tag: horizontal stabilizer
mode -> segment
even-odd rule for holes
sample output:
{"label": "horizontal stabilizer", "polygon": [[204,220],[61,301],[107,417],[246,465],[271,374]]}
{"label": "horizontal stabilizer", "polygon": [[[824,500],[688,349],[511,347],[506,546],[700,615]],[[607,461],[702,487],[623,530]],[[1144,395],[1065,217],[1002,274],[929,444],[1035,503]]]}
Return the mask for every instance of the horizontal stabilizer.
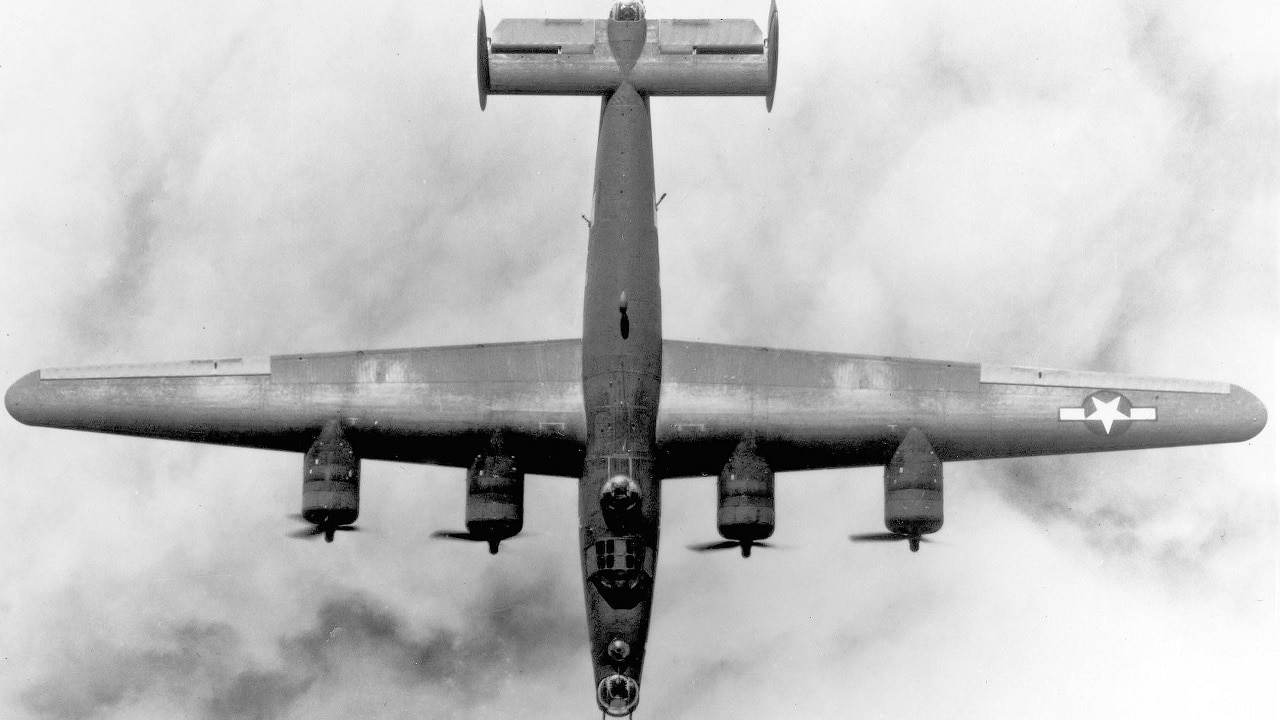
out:
{"label": "horizontal stabilizer", "polygon": [[771,7],[768,38],[753,19],[672,19],[620,21],[613,19],[503,19],[488,37],[483,7],[480,12],[477,43],[477,74],[482,109],[489,94],[606,95],[628,82],[642,95],[657,96],[735,95],[764,96],[770,110],[776,81],[778,28],[776,7]]}

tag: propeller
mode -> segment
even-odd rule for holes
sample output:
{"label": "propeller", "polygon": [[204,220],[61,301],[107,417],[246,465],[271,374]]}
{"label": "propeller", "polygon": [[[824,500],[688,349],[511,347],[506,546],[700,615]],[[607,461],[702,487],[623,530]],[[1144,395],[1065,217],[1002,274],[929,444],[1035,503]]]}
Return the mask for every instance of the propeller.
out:
{"label": "propeller", "polygon": [[849,539],[854,542],[892,542],[905,540],[909,542],[911,552],[918,552],[920,542],[935,542],[927,538],[917,535],[910,535],[888,532],[881,532],[879,533],[866,533],[849,535]]}
{"label": "propeller", "polygon": [[287,533],[288,537],[300,539],[309,539],[323,535],[326,542],[333,542],[336,532],[355,532],[361,529],[354,525],[310,524],[300,513],[287,516],[291,519],[307,522],[310,526]]}
{"label": "propeller", "polygon": [[431,533],[433,538],[442,539],[449,539],[473,542],[486,542],[489,546],[489,553],[493,555],[497,554],[502,539],[481,535],[475,534],[465,531],[448,531],[442,530]]}
{"label": "propeller", "polygon": [[742,557],[746,558],[750,556],[753,546],[772,549],[779,547],[774,544],[762,541],[746,540],[724,540],[722,541],[698,544],[688,546],[691,550],[702,552],[740,548]]}

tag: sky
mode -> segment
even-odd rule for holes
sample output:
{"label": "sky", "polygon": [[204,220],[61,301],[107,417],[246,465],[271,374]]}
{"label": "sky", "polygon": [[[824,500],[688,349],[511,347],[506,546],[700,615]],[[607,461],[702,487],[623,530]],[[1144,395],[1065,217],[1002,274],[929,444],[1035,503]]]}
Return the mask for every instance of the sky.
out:
{"label": "sky", "polygon": [[[773,113],[757,98],[655,99],[653,109],[666,333],[668,338],[1232,381],[1276,405],[1278,12],[1273,3],[1164,1],[1042,3],[869,0],[855,3],[781,3],[781,64]],[[475,5],[396,2],[18,2],[0,28],[0,382],[39,367],[573,337],[579,332],[598,100],[575,98],[475,98]],[[880,469],[784,474],[777,481],[778,549],[742,558],[685,549],[716,538],[713,479],[665,483],[661,561],[639,718],[1272,717],[1280,712],[1275,431],[1238,445],[947,465],[947,526],[916,555],[899,544],[849,544],[848,534],[882,529]],[[490,558],[484,547],[430,540],[431,532],[463,525],[463,471],[366,461],[360,525],[331,545],[285,538],[300,501],[300,456],[30,428],[0,417],[0,465],[7,510],[0,543],[0,715],[23,720],[595,717],[576,544],[576,490],[572,479],[529,477],[524,535]],[[609,3],[505,1],[486,4],[491,27],[501,17],[603,17]],[[746,15],[765,23],[765,3],[649,2],[650,17]]]}

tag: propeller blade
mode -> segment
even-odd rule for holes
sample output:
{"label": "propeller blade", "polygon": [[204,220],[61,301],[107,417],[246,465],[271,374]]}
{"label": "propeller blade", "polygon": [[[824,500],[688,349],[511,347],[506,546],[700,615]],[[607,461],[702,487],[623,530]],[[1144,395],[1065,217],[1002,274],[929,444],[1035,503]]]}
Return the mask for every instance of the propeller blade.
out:
{"label": "propeller blade", "polygon": [[[476,535],[466,531],[459,531],[439,530],[430,534],[434,538],[452,539],[479,542],[488,542],[491,538],[484,536]],[[541,537],[541,533],[535,532],[524,531],[516,535],[501,538],[501,542]]]}
{"label": "propeller blade", "polygon": [[449,539],[478,542],[484,539],[465,531],[452,531],[440,530],[432,533],[432,538],[445,539]]}
{"label": "propeller blade", "polygon": [[737,541],[727,540],[700,544],[688,545],[689,549],[700,552],[719,550],[732,549],[740,547],[741,543]]}
{"label": "propeller blade", "polygon": [[734,549],[739,549],[744,557],[749,557],[754,547],[760,547],[770,549],[782,547],[766,541],[745,541],[725,540],[722,541],[691,545],[687,546],[692,550],[700,552]]}
{"label": "propeller blade", "polygon": [[849,536],[850,540],[856,542],[888,542],[899,541],[908,539],[908,536],[887,532],[881,532],[879,533],[871,533],[853,534]]}
{"label": "propeller blade", "polygon": [[338,531],[349,532],[357,532],[361,530],[358,526],[350,525],[333,526],[331,525],[311,525],[308,527],[299,529],[285,534],[289,537],[300,539],[310,539],[323,535],[327,542],[332,542],[333,535]]}
{"label": "propeller blade", "polygon": [[918,551],[920,543],[931,543],[936,542],[926,537],[908,535],[886,532],[880,533],[867,533],[850,535],[849,539],[854,542],[889,542],[905,540],[909,542],[910,549],[913,553]]}
{"label": "propeller blade", "polygon": [[498,553],[500,543],[506,540],[518,538],[519,535],[513,536],[509,538],[501,538],[487,537],[463,531],[442,531],[434,531],[431,537],[439,539],[450,539],[474,542],[483,542],[488,544],[490,554],[495,555]]}

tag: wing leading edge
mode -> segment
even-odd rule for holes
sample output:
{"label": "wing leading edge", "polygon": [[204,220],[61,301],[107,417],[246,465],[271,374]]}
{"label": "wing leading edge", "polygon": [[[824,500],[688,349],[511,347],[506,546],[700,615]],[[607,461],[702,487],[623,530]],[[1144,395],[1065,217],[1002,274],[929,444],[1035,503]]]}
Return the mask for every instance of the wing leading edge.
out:
{"label": "wing leading edge", "polygon": [[[658,429],[659,460],[663,477],[716,474],[742,437],[755,437],[760,452],[777,471],[884,465],[911,427],[921,429],[944,461],[1091,452],[1243,441],[1256,435],[1266,423],[1266,407],[1247,390],[1226,383],[666,341]],[[31,425],[304,452],[327,420],[339,418],[361,457],[466,467],[496,432],[530,473],[578,477],[585,447],[580,340],[336,353],[42,370],[23,377],[6,392],[6,407],[14,418]]]}

